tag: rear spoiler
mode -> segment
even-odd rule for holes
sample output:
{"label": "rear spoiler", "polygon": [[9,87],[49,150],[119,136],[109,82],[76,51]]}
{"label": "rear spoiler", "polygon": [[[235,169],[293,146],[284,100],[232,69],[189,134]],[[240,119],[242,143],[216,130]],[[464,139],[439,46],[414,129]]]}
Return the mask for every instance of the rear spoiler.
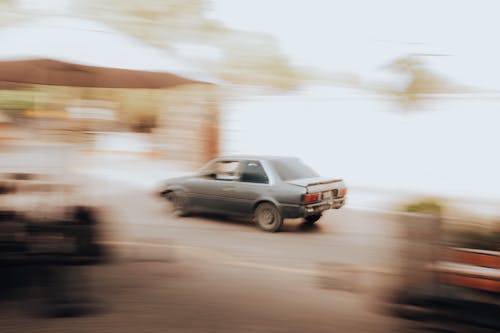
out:
{"label": "rear spoiler", "polygon": [[343,180],[341,179],[335,179],[331,180],[325,181],[313,182],[306,185],[308,186],[320,185],[327,184],[340,182]]}

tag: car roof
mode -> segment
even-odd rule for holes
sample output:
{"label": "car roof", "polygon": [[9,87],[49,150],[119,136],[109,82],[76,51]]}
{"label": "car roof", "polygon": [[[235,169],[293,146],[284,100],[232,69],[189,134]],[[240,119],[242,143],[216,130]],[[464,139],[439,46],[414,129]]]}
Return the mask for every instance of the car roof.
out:
{"label": "car roof", "polygon": [[292,156],[286,156],[266,155],[225,155],[217,158],[217,160],[276,160],[291,159],[295,159],[298,157]]}

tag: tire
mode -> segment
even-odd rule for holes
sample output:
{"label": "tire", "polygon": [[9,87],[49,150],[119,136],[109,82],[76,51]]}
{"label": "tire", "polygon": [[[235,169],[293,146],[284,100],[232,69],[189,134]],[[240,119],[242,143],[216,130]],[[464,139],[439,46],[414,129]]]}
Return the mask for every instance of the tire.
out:
{"label": "tire", "polygon": [[181,192],[179,191],[173,191],[169,193],[168,193],[166,197],[169,202],[170,206],[170,210],[173,215],[179,217],[187,216],[189,212],[187,207],[188,201],[187,197]]}
{"label": "tire", "polygon": [[316,214],[318,215],[311,215],[307,216],[304,218],[304,222],[305,224],[309,224],[311,225],[318,221],[322,216],[321,214]]}
{"label": "tire", "polygon": [[259,227],[263,230],[269,232],[277,232],[281,227],[283,223],[283,219],[279,211],[276,206],[270,203],[266,202],[258,205],[254,212],[255,219]]}

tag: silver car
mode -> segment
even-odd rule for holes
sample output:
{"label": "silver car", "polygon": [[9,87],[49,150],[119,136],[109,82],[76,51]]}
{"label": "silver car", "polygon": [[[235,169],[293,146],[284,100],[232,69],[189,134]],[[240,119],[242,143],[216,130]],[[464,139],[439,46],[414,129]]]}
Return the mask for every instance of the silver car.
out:
{"label": "silver car", "polygon": [[230,156],[213,159],[193,175],[169,179],[161,189],[160,194],[170,201],[175,216],[183,216],[193,212],[200,212],[224,214],[236,216],[254,217],[257,224],[265,231],[274,232],[278,231],[286,218],[305,218],[305,223],[312,224],[319,220],[325,210],[332,209],[339,209],[344,205],[347,191],[346,185],[342,179],[338,179],[322,177],[298,158],[290,157],[262,156]]}

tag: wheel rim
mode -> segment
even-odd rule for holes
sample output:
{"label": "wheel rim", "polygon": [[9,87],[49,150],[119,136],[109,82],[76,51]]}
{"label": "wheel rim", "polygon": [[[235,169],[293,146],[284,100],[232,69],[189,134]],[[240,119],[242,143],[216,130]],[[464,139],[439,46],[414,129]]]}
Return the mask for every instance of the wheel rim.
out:
{"label": "wheel rim", "polygon": [[169,198],[169,200],[170,208],[171,212],[176,213],[182,211],[182,199],[177,196],[176,194],[172,193]]}
{"label": "wheel rim", "polygon": [[181,210],[182,208],[181,200],[178,196],[174,196],[174,198],[172,202],[174,210],[175,211]]}
{"label": "wheel rim", "polygon": [[263,230],[270,231],[276,231],[280,226],[282,221],[280,215],[279,211],[273,206],[265,204],[258,207],[256,214],[257,223]]}
{"label": "wheel rim", "polygon": [[276,220],[273,212],[269,209],[266,209],[262,211],[260,215],[260,220],[261,224],[269,226],[273,224],[275,221]]}

